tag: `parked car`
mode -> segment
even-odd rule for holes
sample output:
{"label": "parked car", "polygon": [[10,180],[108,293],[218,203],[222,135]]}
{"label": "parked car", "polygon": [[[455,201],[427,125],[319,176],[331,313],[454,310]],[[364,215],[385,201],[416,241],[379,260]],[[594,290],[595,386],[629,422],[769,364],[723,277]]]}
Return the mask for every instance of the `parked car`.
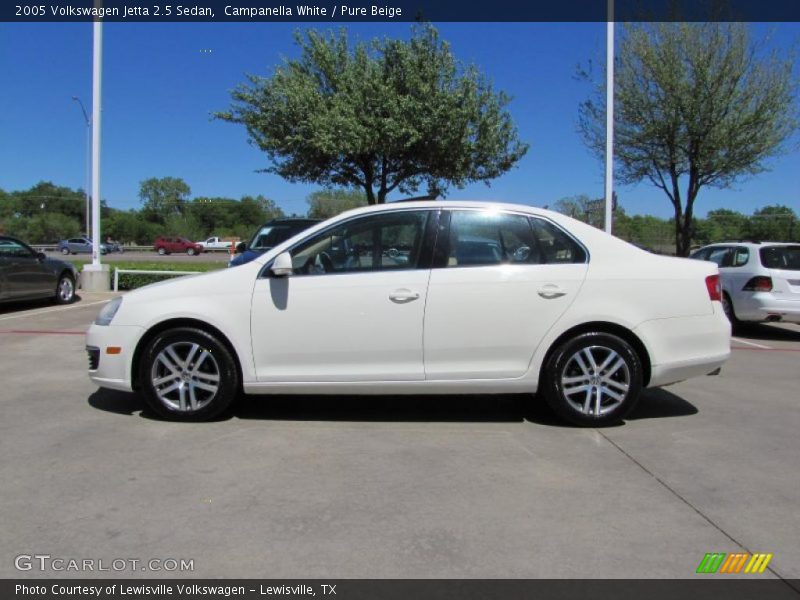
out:
{"label": "parked car", "polygon": [[197,243],[191,241],[184,237],[178,236],[160,236],[154,240],[154,248],[159,255],[164,255],[174,253],[185,253],[191,256],[199,254],[203,252],[203,246]]}
{"label": "parked car", "polygon": [[236,266],[248,263],[265,252],[321,221],[317,219],[295,218],[279,218],[267,222],[258,229],[248,243],[241,242],[236,248],[237,253],[229,262],[229,266]]}
{"label": "parked car", "polygon": [[223,240],[221,237],[213,236],[204,241],[198,242],[205,250],[226,250],[230,251],[233,244],[232,240]]}
{"label": "parked car", "polygon": [[[77,237],[59,241],[57,250],[64,255],[84,253],[92,254],[93,250],[93,243],[90,237]],[[100,245],[100,251],[104,256],[108,251],[106,244],[102,243]]]}
{"label": "parked car", "polygon": [[[624,418],[636,404],[643,389],[717,372],[730,355],[730,325],[722,309],[718,267],[706,262],[653,255],[566,216],[532,207],[481,202],[429,201],[366,207],[346,212],[280,244],[245,265],[140,288],[105,305],[87,333],[91,380],[103,387],[138,391],[153,411],[165,418],[208,420],[224,411],[241,389],[246,393],[391,394],[539,393],[561,417],[581,425],[604,426]],[[411,249],[402,261],[399,247]]]}
{"label": "parked car", "polygon": [[37,252],[20,240],[6,236],[0,236],[0,302],[19,301],[46,298],[52,298],[56,303],[65,304],[73,302],[75,298],[75,292],[79,279],[78,271],[70,262],[45,257],[43,253]]}
{"label": "parked car", "polygon": [[800,244],[775,242],[742,242],[713,243],[692,253],[691,258],[713,262],[719,266],[723,297],[722,303],[727,316],[733,325],[737,326],[743,322],[773,322],[782,321],[800,323]]}

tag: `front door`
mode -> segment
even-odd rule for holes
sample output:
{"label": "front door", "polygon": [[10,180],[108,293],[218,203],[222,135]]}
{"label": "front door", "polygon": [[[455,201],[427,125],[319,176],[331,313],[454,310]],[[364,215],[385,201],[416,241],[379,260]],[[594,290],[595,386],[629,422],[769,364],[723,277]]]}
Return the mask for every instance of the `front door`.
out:
{"label": "front door", "polygon": [[521,377],[527,370],[534,352],[547,332],[575,299],[587,272],[586,251],[569,236],[549,221],[520,214],[486,210],[445,210],[444,223],[449,213],[449,235],[441,235],[436,250],[438,264],[432,271],[427,301],[424,348],[426,380],[500,379]]}
{"label": "front door", "polygon": [[366,381],[406,381],[423,379],[422,332],[432,250],[432,235],[438,215],[436,210],[400,210],[393,212],[359,216],[316,233],[290,250],[295,274],[282,278],[273,277],[266,268],[254,286],[251,325],[253,354],[258,381],[305,382]]}

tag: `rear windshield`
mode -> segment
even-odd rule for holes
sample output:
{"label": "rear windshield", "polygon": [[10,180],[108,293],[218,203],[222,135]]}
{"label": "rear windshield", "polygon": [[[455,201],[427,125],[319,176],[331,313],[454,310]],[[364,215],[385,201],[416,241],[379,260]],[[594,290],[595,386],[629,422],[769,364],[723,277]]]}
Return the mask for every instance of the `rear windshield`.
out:
{"label": "rear windshield", "polygon": [[766,268],[784,270],[800,270],[800,245],[793,245],[791,246],[768,246],[760,249],[760,256],[762,265]]}

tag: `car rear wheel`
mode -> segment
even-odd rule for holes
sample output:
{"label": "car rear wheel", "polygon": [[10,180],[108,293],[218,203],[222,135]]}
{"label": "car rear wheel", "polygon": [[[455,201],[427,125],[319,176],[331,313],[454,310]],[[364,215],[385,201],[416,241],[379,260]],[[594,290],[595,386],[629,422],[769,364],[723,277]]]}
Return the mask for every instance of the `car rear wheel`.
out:
{"label": "car rear wheel", "polygon": [[66,248],[62,248],[61,251],[62,255],[68,255],[70,254],[70,250],[69,249],[65,247]]}
{"label": "car rear wheel", "polygon": [[730,297],[727,293],[723,293],[722,300],[722,304],[723,310],[731,325],[733,329],[741,325],[741,321],[736,316],[734,308],[733,303]]}
{"label": "car rear wheel", "polygon": [[159,333],[148,343],[143,353],[139,370],[139,380],[148,406],[161,417],[173,420],[207,420],[218,416],[228,408],[236,396],[239,388],[239,377],[234,358],[225,345],[212,334],[197,328],[181,327]]}
{"label": "car rear wheel", "polygon": [[61,304],[69,304],[75,301],[75,283],[72,277],[67,274],[63,274],[59,279],[56,290],[55,299],[56,303]]}
{"label": "car rear wheel", "polygon": [[165,248],[161,247],[157,249],[157,253],[162,256],[166,254],[166,252]]}
{"label": "car rear wheel", "polygon": [[547,402],[558,415],[571,423],[582,426],[604,426],[618,423],[633,409],[639,398],[642,386],[642,366],[638,354],[628,342],[617,336],[600,331],[581,334],[562,343],[552,354],[545,367],[542,392]]}

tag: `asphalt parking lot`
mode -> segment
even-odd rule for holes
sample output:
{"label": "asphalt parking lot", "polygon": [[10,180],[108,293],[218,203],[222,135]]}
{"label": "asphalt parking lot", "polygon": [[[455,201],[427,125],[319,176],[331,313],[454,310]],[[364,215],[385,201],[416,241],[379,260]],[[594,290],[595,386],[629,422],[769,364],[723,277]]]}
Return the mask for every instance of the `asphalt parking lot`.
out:
{"label": "asphalt parking lot", "polygon": [[248,397],[229,416],[213,423],[188,424],[160,422],[143,411],[134,395],[97,389],[87,378],[83,333],[108,295],[88,294],[69,308],[40,305],[0,307],[2,394],[0,428],[0,479],[2,483],[0,577],[93,576],[89,573],[16,571],[13,559],[20,554],[43,554],[70,559],[194,559],[193,573],[121,572],[123,576],[462,578],[690,578],[707,552],[772,552],[768,571],[756,577],[800,578],[800,480],[796,466],[800,455],[800,327],[787,325],[756,326],[733,339],[733,355],[719,377],[705,377],[648,393],[625,425],[601,430],[569,427],[556,420],[546,408],[525,396],[423,397]]}

